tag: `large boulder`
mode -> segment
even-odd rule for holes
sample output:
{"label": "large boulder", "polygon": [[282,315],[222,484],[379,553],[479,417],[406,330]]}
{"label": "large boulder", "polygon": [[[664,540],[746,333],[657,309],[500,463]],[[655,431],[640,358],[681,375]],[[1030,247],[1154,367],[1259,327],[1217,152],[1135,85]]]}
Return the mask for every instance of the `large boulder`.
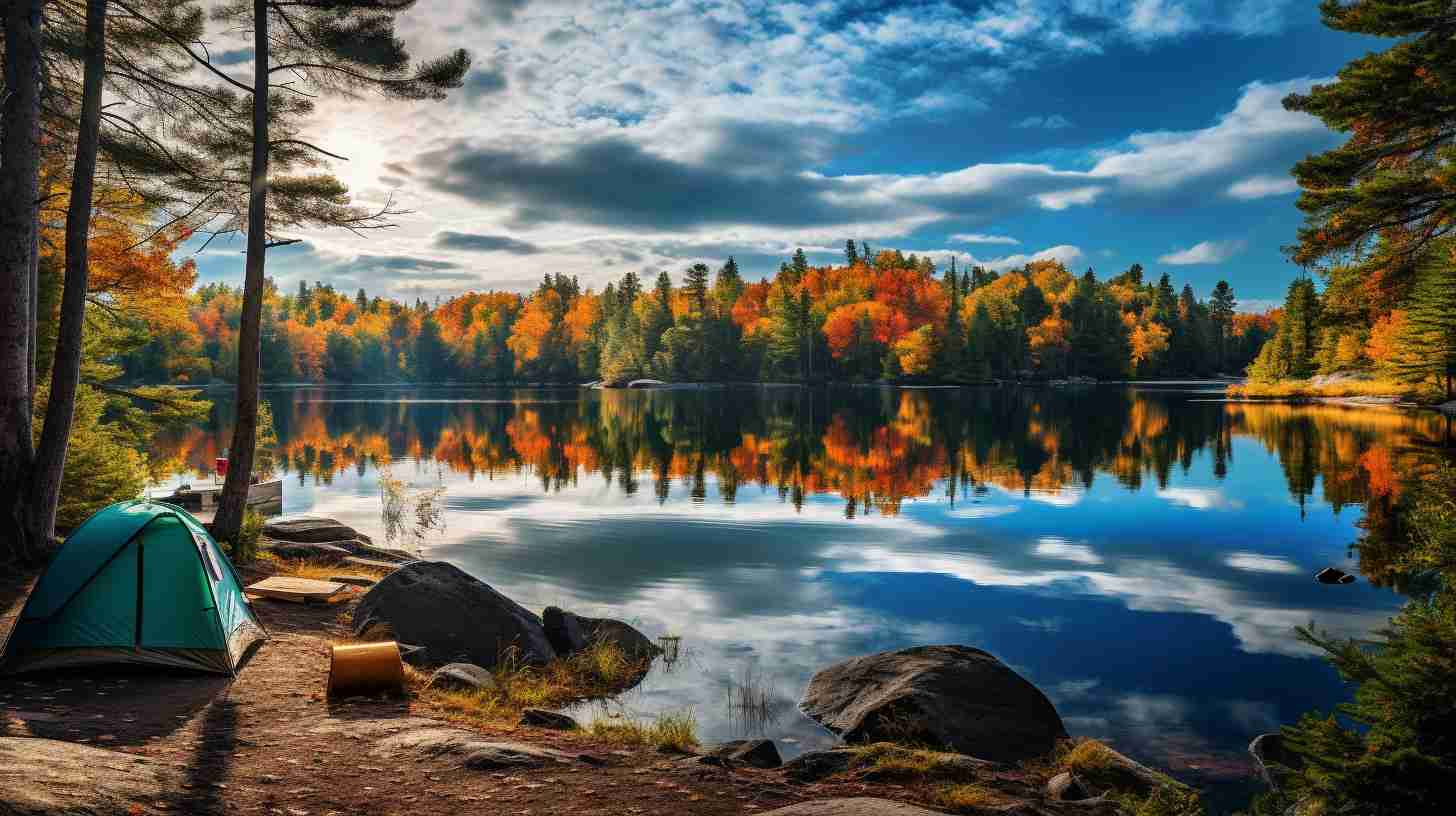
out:
{"label": "large boulder", "polygon": [[394,639],[424,648],[423,662],[432,665],[464,661],[490,670],[509,656],[522,663],[544,664],[556,656],[538,616],[449,563],[419,561],[407,564],[382,579],[362,597],[352,616],[355,636],[368,637],[371,631],[386,626]]}
{"label": "large boulder", "polygon": [[605,641],[616,645],[629,660],[650,660],[662,651],[653,641],[630,625],[614,619],[584,617],[553,606],[544,609],[543,618],[546,636],[558,655],[567,656],[582,651],[596,641]]}
{"label": "large boulder", "polygon": [[302,543],[324,543],[356,539],[368,544],[372,543],[369,537],[334,519],[315,516],[293,516],[273,519],[266,522],[261,530],[264,536],[279,541]]}
{"label": "large boulder", "polygon": [[988,652],[964,646],[947,645],[919,647],[853,658],[815,673],[800,705],[805,714],[851,742],[911,742],[1000,762],[1018,762],[1047,754],[1068,734],[1053,705],[1042,692]]}

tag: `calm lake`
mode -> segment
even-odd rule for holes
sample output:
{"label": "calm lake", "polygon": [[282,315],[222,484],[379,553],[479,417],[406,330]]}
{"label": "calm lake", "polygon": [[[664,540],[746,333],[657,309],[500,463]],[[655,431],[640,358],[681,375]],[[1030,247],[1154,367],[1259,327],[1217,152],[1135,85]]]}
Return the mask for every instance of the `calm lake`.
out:
{"label": "calm lake", "polygon": [[[697,391],[356,387],[267,389],[278,437],[275,469],[284,476],[284,511],[334,516],[382,540],[378,476],[382,467],[419,486],[445,484],[448,530],[425,545],[425,556],[453,562],[521,603],[629,620],[649,635],[679,637],[676,660],[659,660],[642,686],[609,705],[582,706],[585,717],[692,709],[704,741],[760,735],[776,738],[787,755],[833,742],[831,737],[797,712],[796,701],[813,671],[849,656],[919,644],[961,643],[992,651],[1050,695],[1073,734],[1103,737],[1133,756],[1218,787],[1246,777],[1249,738],[1345,695],[1334,671],[1293,638],[1292,627],[1312,621],[1335,632],[1364,633],[1384,623],[1402,597],[1363,580],[1352,586],[1319,586],[1310,576],[1326,565],[1358,570],[1350,550],[1369,495],[1393,490],[1400,452],[1450,439],[1449,419],[1392,410],[1225,403],[1218,387],[948,390],[745,388]],[[181,479],[202,479],[230,435],[230,406],[224,396],[206,426],[158,441]],[[740,706],[745,686],[768,705]]]}

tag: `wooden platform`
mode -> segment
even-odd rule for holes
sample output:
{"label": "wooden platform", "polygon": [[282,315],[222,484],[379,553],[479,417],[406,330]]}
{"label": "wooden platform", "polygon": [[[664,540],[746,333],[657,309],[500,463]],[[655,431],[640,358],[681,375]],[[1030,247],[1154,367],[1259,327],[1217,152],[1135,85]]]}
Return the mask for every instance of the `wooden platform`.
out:
{"label": "wooden platform", "polygon": [[335,603],[347,597],[347,587],[343,583],[297,578],[274,576],[247,587],[246,592],[252,595],[270,599],[298,603]]}

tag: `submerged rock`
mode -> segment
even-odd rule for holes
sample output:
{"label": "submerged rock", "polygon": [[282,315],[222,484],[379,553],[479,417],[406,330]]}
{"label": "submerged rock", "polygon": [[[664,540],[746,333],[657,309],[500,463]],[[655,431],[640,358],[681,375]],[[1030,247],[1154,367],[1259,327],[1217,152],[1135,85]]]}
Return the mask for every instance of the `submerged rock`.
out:
{"label": "submerged rock", "polygon": [[661,653],[660,647],[629,624],[613,619],[583,617],[552,606],[544,610],[543,619],[546,635],[557,654],[563,657],[578,653],[599,640],[615,644],[629,660],[648,660]]}
{"label": "submerged rock", "polygon": [[432,665],[463,661],[489,670],[508,657],[526,664],[544,664],[556,656],[538,617],[491,587],[448,563],[419,561],[407,564],[384,578],[364,595],[353,613],[353,632],[360,637],[379,627],[387,627],[394,639],[424,648],[425,657],[419,661]]}
{"label": "submerged rock", "polygon": [[1340,584],[1343,585],[1353,584],[1356,580],[1355,576],[1333,567],[1327,567],[1316,573],[1315,578],[1319,583],[1330,585]]}
{"label": "submerged rock", "polygon": [[1067,733],[1054,707],[1041,691],[986,651],[963,646],[949,645],[919,647],[854,658],[815,673],[799,706],[804,713],[851,742],[912,742],[998,762],[1016,762],[1048,754]]}

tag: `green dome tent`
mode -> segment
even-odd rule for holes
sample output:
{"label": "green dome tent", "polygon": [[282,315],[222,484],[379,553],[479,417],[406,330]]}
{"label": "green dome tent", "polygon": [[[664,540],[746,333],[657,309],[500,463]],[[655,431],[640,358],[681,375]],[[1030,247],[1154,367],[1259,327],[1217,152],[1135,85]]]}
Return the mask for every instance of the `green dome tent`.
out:
{"label": "green dome tent", "polygon": [[150,664],[233,675],[250,645],[267,636],[251,610],[232,565],[206,530],[185,510],[162,502],[135,500],[114,504],[93,514],[67,538],[28,598],[0,659],[0,670],[10,673],[110,663]]}

